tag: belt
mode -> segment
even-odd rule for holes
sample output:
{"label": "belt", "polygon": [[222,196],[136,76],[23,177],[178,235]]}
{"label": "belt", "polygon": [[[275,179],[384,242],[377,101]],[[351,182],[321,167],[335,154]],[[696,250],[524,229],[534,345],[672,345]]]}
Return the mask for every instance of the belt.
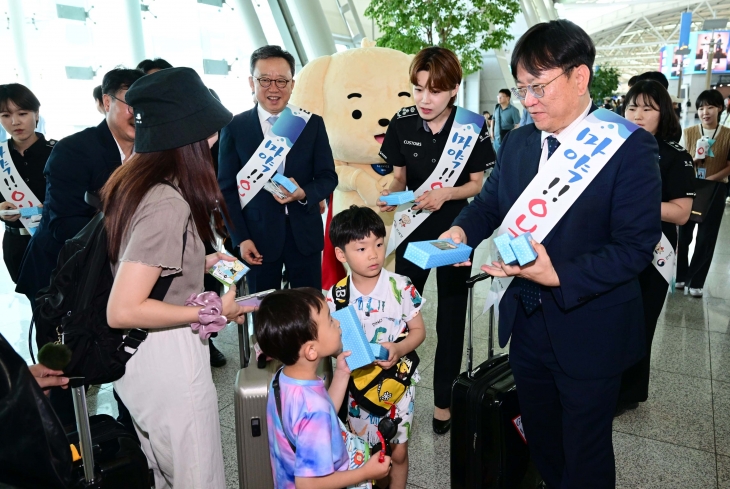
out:
{"label": "belt", "polygon": [[24,228],[17,228],[6,225],[5,226],[5,231],[16,235],[30,236],[30,234],[28,230]]}

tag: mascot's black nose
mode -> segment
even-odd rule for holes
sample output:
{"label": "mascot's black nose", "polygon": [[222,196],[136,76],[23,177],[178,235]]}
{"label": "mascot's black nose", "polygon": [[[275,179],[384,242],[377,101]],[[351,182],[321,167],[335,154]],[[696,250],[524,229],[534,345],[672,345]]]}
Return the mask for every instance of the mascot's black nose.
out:
{"label": "mascot's black nose", "polygon": [[378,122],[380,126],[385,127],[389,125],[389,119],[380,119]]}

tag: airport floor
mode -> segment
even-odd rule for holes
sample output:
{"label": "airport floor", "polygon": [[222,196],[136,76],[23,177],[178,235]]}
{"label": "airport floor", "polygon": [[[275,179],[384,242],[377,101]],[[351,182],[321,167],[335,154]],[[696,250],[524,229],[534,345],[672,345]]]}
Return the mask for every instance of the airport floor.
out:
{"label": "airport floor", "polygon": [[[730,487],[730,206],[727,206],[715,255],[702,300],[678,292],[668,297],[658,325],[653,345],[650,396],[639,408],[616,419],[613,425],[618,487],[622,489],[725,489]],[[421,380],[416,393],[416,412],[409,452],[410,459],[409,488],[449,488],[450,473],[449,458],[450,435],[437,436],[431,430],[433,357],[435,350],[436,284],[433,272],[423,294],[429,300],[422,311],[428,329],[426,342],[419,348]],[[227,327],[214,342],[229,360],[226,366],[212,370],[217,389],[227,482],[229,488],[238,488],[233,400],[234,381],[239,367],[239,347],[235,328]],[[29,305],[25,297],[17,295],[4,266],[0,265],[0,331],[24,358],[30,360],[28,352]],[[88,399],[91,412],[117,414],[110,384],[90,389]],[[475,322],[475,363],[487,358],[487,315],[478,315]],[[480,314],[486,292],[486,280],[476,288],[476,311]],[[484,243],[477,251],[475,263],[480,264],[487,260],[488,251]]]}

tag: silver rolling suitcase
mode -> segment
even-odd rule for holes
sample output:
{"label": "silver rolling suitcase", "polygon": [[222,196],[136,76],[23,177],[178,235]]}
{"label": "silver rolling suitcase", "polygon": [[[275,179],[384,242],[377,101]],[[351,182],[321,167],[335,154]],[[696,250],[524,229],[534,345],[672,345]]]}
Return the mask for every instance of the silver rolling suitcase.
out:
{"label": "silver rolling suitcase", "polygon": [[[274,487],[270,459],[266,414],[267,398],[271,380],[281,364],[274,360],[268,362],[264,370],[251,365],[251,346],[246,325],[238,325],[241,368],[237,375],[234,396],[239,484],[240,489],[269,489]],[[320,366],[319,375],[324,377],[328,386],[332,377],[332,365],[329,358],[322,361]]]}

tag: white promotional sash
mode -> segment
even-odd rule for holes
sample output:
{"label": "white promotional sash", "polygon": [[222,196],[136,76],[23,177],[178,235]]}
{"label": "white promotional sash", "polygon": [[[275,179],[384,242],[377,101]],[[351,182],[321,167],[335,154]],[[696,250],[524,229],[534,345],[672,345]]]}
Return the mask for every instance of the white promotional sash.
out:
{"label": "white promotional sash", "polygon": [[237,185],[241,207],[245,207],[270,179],[282,163],[310,119],[312,114],[289,103],[280,114],[278,118],[269,131],[264,135],[264,139],[249,160],[237,174]]}
{"label": "white promotional sash", "polygon": [[[639,127],[613,112],[603,108],[599,108],[591,113],[566,135],[559,148],[536,175],[508,212],[498,231],[498,235],[509,232],[513,237],[529,231],[535,241],[542,242],[545,238],[626,140]],[[494,278],[485,304],[484,312],[500,300],[514,277]],[[495,307],[495,315],[498,315],[498,307]]]}
{"label": "white promotional sash", "polygon": [[652,263],[667,282],[673,287],[672,282],[675,266],[676,254],[672,245],[666,236],[662,234],[660,242],[656,246],[654,251]]}
{"label": "white promotional sash", "polygon": [[[27,185],[25,181],[19,174],[11,158],[7,141],[0,143],[0,179],[2,179],[2,183],[0,183],[0,191],[5,201],[15,204],[18,208],[29,207],[36,207],[42,203],[33,193]],[[39,220],[28,217],[21,217],[20,221],[32,236],[39,224]]]}
{"label": "white promotional sash", "polygon": [[[433,189],[453,187],[464,169],[485,122],[484,117],[461,107],[456,107],[456,112],[451,130],[445,147],[435,169],[425,182],[414,192],[416,198]],[[410,202],[397,207],[386,252],[386,256],[390,255],[407,237],[431,215],[430,211],[424,209],[418,210],[412,208],[416,205]]]}

